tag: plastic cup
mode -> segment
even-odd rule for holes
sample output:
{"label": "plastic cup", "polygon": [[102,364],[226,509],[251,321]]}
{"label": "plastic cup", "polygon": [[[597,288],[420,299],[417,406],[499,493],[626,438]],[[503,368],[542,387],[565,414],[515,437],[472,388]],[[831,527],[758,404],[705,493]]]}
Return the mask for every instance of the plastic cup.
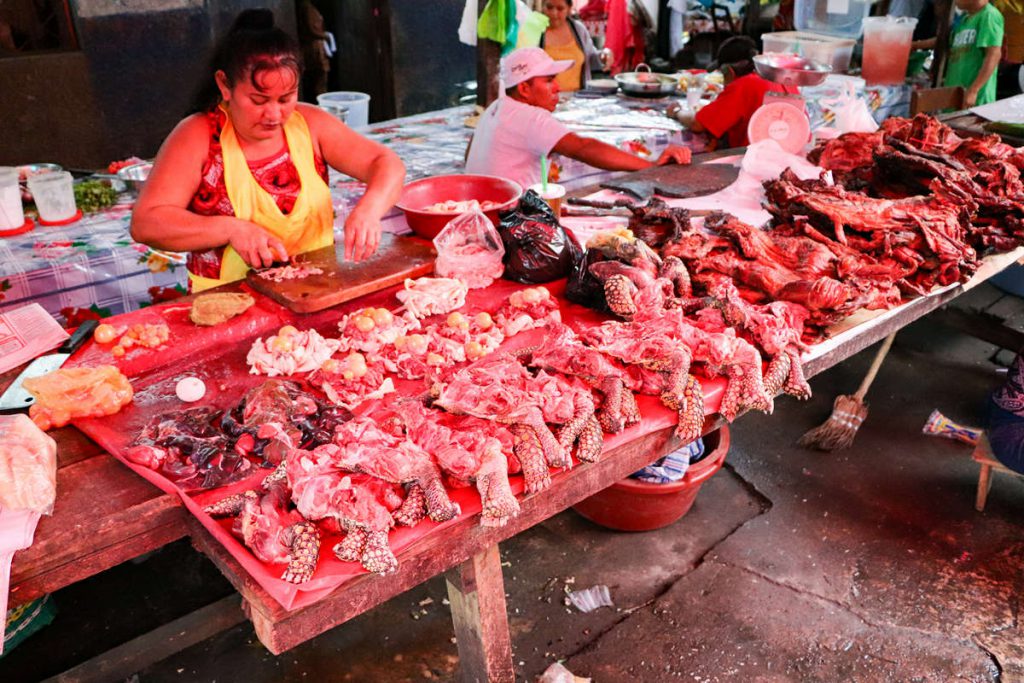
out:
{"label": "plastic cup", "polygon": [[566,188],[560,184],[548,183],[546,192],[543,188],[543,185],[538,183],[529,188],[542,198],[551,208],[556,218],[561,217],[561,209],[563,200],[566,194]]}
{"label": "plastic cup", "polygon": [[687,105],[690,110],[696,110],[699,105],[701,97],[703,93],[703,86],[698,84],[699,85],[692,85],[686,89],[686,99]]}
{"label": "plastic cup", "polygon": [[370,95],[364,93],[352,91],[335,91],[321,94],[317,96],[317,102],[320,107],[325,109],[330,106],[347,108],[347,125],[355,129],[366,127],[368,122]]}
{"label": "plastic cup", "polygon": [[28,187],[33,196],[41,220],[48,223],[55,223],[67,220],[73,217],[77,210],[74,197],[71,173],[64,171],[31,176],[28,180]]}
{"label": "plastic cup", "polygon": [[331,103],[320,105],[320,107],[345,124],[347,121],[349,111],[348,107]]}
{"label": "plastic cup", "polygon": [[17,169],[10,167],[0,167],[0,230],[13,230],[21,227],[25,222],[24,214],[19,183],[19,175]]}
{"label": "plastic cup", "polygon": [[864,40],[862,64],[862,76],[868,85],[894,85],[901,84],[905,81],[913,33],[917,22],[917,18],[884,16],[864,18]]}

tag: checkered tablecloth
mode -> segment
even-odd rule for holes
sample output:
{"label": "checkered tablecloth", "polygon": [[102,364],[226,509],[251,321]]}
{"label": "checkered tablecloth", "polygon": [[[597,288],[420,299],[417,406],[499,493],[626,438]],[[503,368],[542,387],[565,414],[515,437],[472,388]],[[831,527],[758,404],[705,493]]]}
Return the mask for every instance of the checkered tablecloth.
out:
{"label": "checkered tablecloth", "polygon": [[[187,285],[184,255],[158,251],[132,241],[129,235],[130,197],[123,196],[124,203],[61,228],[38,227],[23,235],[0,239],[0,311],[36,301],[63,323],[77,323],[83,319],[118,314],[183,294]],[[593,99],[569,98],[561,104],[556,115],[580,133],[636,152],[656,155],[668,144],[685,142],[681,126],[661,114],[669,102],[607,97]],[[407,166],[407,181],[429,176],[463,172],[465,149],[473,131],[465,122],[473,113],[473,107],[463,106],[375,124],[366,131],[367,136],[392,148]],[[332,171],[329,179],[337,215],[335,230],[340,233],[346,215],[364,193],[364,184]],[[612,175],[568,158],[560,161],[561,181],[571,189],[599,181]],[[399,233],[408,231],[403,215],[395,209],[384,219],[385,230]],[[689,138],[696,151],[703,149],[700,138]]]}

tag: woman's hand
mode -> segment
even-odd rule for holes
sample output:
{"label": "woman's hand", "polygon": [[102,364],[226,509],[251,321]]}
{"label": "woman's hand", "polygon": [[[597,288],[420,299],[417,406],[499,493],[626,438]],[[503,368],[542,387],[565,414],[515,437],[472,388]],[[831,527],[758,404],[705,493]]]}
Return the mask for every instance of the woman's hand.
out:
{"label": "woman's hand", "polygon": [[349,215],[345,222],[344,234],[345,244],[345,260],[358,262],[370,257],[375,253],[380,243],[381,229],[380,220],[369,215],[362,207],[357,205]]}
{"label": "woman's hand", "polygon": [[604,48],[599,52],[599,57],[603,70],[608,71],[614,62],[614,52],[608,48]]}
{"label": "woman's hand", "polygon": [[283,243],[273,235],[254,223],[237,219],[228,242],[248,265],[253,268],[270,267],[275,261],[284,262],[288,261],[289,256]]}

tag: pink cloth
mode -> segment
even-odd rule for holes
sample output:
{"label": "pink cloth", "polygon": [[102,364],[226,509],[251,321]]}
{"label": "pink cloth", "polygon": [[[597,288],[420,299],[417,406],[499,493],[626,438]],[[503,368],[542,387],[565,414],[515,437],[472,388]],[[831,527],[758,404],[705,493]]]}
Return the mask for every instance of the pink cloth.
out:
{"label": "pink cloth", "polygon": [[32,544],[35,529],[40,517],[40,513],[26,510],[12,510],[0,506],[0,654],[4,653],[3,648],[12,560],[15,552],[28,547]]}

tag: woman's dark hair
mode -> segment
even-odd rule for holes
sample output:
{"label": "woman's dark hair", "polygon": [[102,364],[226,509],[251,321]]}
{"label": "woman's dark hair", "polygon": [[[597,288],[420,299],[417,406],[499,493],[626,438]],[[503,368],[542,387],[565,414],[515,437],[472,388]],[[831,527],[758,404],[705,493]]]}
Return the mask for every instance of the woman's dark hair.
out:
{"label": "woman's dark hair", "polygon": [[229,30],[219,41],[212,52],[205,76],[194,97],[190,113],[211,111],[219,104],[221,97],[215,81],[215,72],[223,70],[231,87],[247,77],[253,85],[258,87],[257,77],[263,72],[285,67],[294,70],[297,79],[301,79],[302,67],[300,47],[294,38],[275,25],[273,12],[265,9],[249,9],[239,14]]}

